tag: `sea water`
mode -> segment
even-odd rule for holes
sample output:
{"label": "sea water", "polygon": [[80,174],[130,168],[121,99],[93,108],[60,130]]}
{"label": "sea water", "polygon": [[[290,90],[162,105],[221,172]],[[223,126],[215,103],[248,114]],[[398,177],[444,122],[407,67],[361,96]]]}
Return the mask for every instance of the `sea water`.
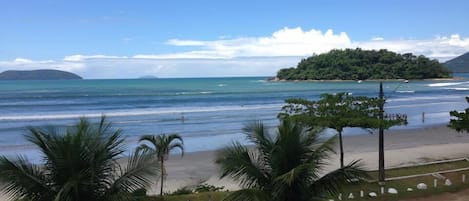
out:
{"label": "sea water", "polygon": [[[374,81],[352,82],[268,82],[265,77],[246,77],[242,78],[199,78],[153,79],[103,80],[14,81],[0,81],[0,155],[8,155],[22,153],[33,157],[37,156],[37,151],[22,136],[27,132],[27,127],[57,126],[61,127],[73,125],[81,117],[89,117],[96,122],[104,114],[116,129],[122,129],[129,149],[136,146],[138,138],[144,134],[178,133],[183,137],[187,152],[219,149],[235,140],[244,141],[241,129],[245,123],[254,120],[259,120],[272,127],[278,124],[277,116],[286,98],[302,98],[317,100],[322,93],[331,93],[344,92],[372,97],[378,97],[379,83]],[[469,95],[469,76],[465,74],[455,74],[465,79],[450,81],[411,81],[407,83],[400,81],[392,81],[384,82],[384,90],[386,101],[385,109],[387,113],[406,113],[410,123],[406,126],[399,126],[392,129],[416,128],[448,123],[450,110],[462,110],[468,106],[464,97]],[[347,129],[345,135],[369,133],[358,129]]]}

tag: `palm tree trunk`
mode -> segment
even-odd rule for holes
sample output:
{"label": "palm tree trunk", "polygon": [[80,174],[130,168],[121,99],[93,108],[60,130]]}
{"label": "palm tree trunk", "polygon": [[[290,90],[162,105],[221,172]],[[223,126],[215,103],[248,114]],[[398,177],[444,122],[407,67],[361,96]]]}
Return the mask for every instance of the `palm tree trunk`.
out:
{"label": "palm tree trunk", "polygon": [[161,176],[160,175],[161,179],[160,194],[161,198],[163,195],[163,183],[165,174],[164,167],[164,160],[161,160],[160,162]]}
{"label": "palm tree trunk", "polygon": [[343,168],[344,166],[344,156],[343,147],[342,134],[342,130],[339,130],[338,132],[339,136],[339,140],[340,152],[340,167]]}

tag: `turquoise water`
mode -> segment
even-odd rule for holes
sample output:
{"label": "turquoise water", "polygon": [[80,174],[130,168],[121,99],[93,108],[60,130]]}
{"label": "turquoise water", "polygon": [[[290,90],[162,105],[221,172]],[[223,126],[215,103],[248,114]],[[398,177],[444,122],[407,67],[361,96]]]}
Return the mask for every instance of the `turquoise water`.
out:
{"label": "turquoise water", "polygon": [[[73,124],[80,117],[85,116],[97,119],[104,113],[113,123],[114,127],[123,129],[129,148],[135,146],[135,142],[141,134],[179,133],[184,137],[187,151],[213,150],[224,146],[234,140],[242,140],[241,129],[244,123],[250,120],[261,120],[271,127],[277,124],[276,116],[286,98],[298,97],[312,99],[316,99],[323,93],[349,92],[355,95],[378,96],[378,82],[367,81],[361,82],[267,82],[264,77],[250,77],[248,78],[198,78],[164,79],[94,80],[52,81],[0,81],[0,88],[0,154],[23,153],[34,156],[34,150],[23,138],[26,126],[65,126]],[[469,95],[469,75],[459,74],[466,79],[454,81],[437,81],[385,82],[384,87],[387,100],[386,108],[387,112],[407,113],[410,125],[393,129],[401,129],[421,127],[447,123],[449,119],[448,110],[461,110],[467,107],[464,97]],[[362,134],[367,132],[355,129],[348,129],[345,134]],[[422,112],[425,112],[425,121],[422,122]]]}

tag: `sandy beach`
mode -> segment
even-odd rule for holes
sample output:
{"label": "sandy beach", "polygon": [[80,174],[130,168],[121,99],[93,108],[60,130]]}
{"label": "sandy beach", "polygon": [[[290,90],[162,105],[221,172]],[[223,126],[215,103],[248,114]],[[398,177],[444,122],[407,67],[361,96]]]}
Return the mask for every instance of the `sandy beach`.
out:
{"label": "sandy beach", "polygon": [[[465,157],[469,156],[469,134],[458,133],[448,128],[445,125],[417,129],[399,130],[385,132],[385,160],[387,168],[395,167],[430,161]],[[235,182],[227,179],[220,180],[217,167],[214,163],[216,151],[205,151],[203,152],[186,153],[183,158],[176,155],[170,157],[166,164],[168,175],[165,184],[165,192],[171,192],[183,187],[193,187],[199,184],[204,183],[219,187],[223,186],[229,190],[235,190],[240,188]],[[357,135],[344,137],[345,159],[346,163],[357,159],[362,159],[366,169],[373,170],[378,168],[378,135],[374,132],[373,134]],[[325,171],[331,170],[339,166],[339,159],[337,154],[330,158],[330,164]],[[148,194],[159,194],[159,184],[154,184]],[[4,195],[0,195],[0,200],[6,200]]]}
{"label": "sandy beach", "polygon": [[[469,156],[469,134],[458,133],[448,128],[444,125],[425,128],[390,131],[385,131],[385,156],[386,168],[395,167],[430,161],[465,157]],[[172,191],[186,186],[190,187],[201,183],[205,183],[216,186],[224,186],[225,189],[234,190],[240,188],[235,182],[225,179],[220,181],[217,167],[214,163],[215,151],[206,151],[202,152],[188,153],[182,158],[175,156],[170,158],[167,163],[168,176],[165,185],[165,191]],[[345,159],[346,163],[357,159],[361,159],[367,169],[374,170],[378,168],[378,134],[370,134],[350,136],[344,136]],[[330,164],[325,171],[331,170],[339,166],[339,159],[337,154],[330,159]],[[152,194],[157,194],[160,185],[155,185],[150,192]]]}

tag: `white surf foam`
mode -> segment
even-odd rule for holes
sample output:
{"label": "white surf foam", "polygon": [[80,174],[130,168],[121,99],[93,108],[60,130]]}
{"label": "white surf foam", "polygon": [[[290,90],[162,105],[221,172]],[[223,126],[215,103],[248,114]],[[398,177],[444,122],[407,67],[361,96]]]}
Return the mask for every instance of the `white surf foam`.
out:
{"label": "white surf foam", "polygon": [[59,114],[36,114],[24,115],[4,116],[0,116],[0,120],[8,121],[29,120],[40,120],[63,119],[71,119],[83,117],[93,118],[97,118],[103,115],[110,117],[138,116],[152,115],[173,114],[187,113],[208,112],[231,111],[246,110],[269,109],[281,108],[284,104],[265,104],[263,105],[252,105],[230,106],[201,107],[191,107],[169,108],[148,109],[142,110],[143,109],[124,110],[108,112],[97,112],[99,111],[88,113],[80,112],[69,114],[57,113]]}
{"label": "white surf foam", "polygon": [[465,84],[469,83],[469,82],[449,82],[447,83],[436,83],[428,84],[428,86],[433,87],[438,87],[453,86],[458,85]]}
{"label": "white surf foam", "polygon": [[469,90],[469,88],[457,87],[455,88],[446,88],[444,89],[452,90],[461,91],[465,91]]}
{"label": "white surf foam", "polygon": [[413,90],[404,90],[400,91],[395,91],[398,93],[415,93],[415,91]]}

